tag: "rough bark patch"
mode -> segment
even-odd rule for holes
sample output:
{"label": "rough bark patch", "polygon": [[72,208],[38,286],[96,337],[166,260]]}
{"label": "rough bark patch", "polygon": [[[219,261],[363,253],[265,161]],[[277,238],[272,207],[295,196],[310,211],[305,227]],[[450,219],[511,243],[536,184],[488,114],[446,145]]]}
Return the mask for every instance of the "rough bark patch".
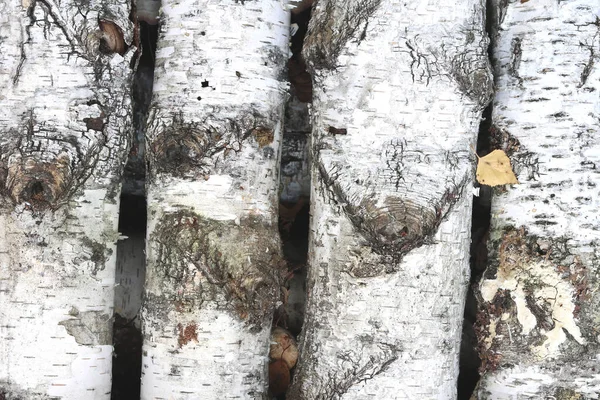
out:
{"label": "rough bark patch", "polygon": [[259,219],[248,218],[241,221],[239,226],[232,222],[213,221],[191,212],[182,211],[164,215],[157,225],[155,237],[151,239],[156,244],[156,269],[165,277],[165,289],[164,294],[173,296],[173,307],[181,311],[201,307],[204,301],[216,303],[217,307],[231,311],[240,319],[247,320],[251,323],[262,324],[265,317],[271,314],[284,270],[284,266],[279,255],[280,245],[274,230]]}
{"label": "rough bark patch", "polygon": [[[539,176],[539,155],[529,151],[521,145],[520,141],[507,130],[492,126],[489,131],[490,135],[490,149],[502,149],[510,158],[514,173],[523,181],[536,181]],[[503,190],[501,187],[496,190]],[[536,128],[532,124],[531,128]]]}
{"label": "rough bark patch", "polygon": [[485,310],[480,307],[476,317],[474,328],[478,343],[477,347],[481,363],[479,369],[480,374],[491,371],[496,371],[502,360],[502,353],[497,350],[498,346],[496,339],[498,337],[497,330],[497,320],[504,314],[515,315],[514,303],[510,297],[510,292],[505,290],[500,290],[496,295],[491,303],[487,303]]}
{"label": "rough bark patch", "polygon": [[365,38],[369,19],[380,5],[381,0],[356,0],[352,1],[329,0],[316,3],[318,7],[323,7],[323,11],[313,12],[308,33],[304,40],[303,51],[311,69],[335,69],[337,65],[337,59],[348,41],[355,37],[357,32],[361,31],[359,42]]}
{"label": "rough bark patch", "polygon": [[486,36],[482,36],[478,34],[484,28],[478,26],[486,19],[482,16],[473,19],[468,25],[474,27],[461,32],[463,42],[459,44],[448,44],[435,39],[417,36],[411,38],[407,38],[405,43],[406,49],[401,51],[408,54],[412,60],[410,65],[412,80],[428,85],[435,78],[443,78],[454,82],[460,92],[483,109],[490,103],[494,91],[493,76],[489,60],[486,56],[489,42]]}
{"label": "rough bark patch", "polygon": [[106,244],[95,241],[85,237],[81,239],[81,243],[85,246],[90,250],[89,259],[91,261],[94,263],[94,267],[91,271],[92,275],[96,276],[98,272],[104,270],[106,263],[108,259],[112,254],[112,249],[107,248]]}
{"label": "rough bark patch", "polygon": [[252,132],[253,137],[261,148],[266,146],[272,143],[274,139],[274,134],[272,129],[262,127],[258,127],[260,128],[255,128]]}
{"label": "rough bark patch", "polygon": [[52,400],[57,399],[43,394],[34,393],[18,388],[6,381],[0,380],[0,400]]}
{"label": "rough bark patch", "polygon": [[573,390],[566,388],[557,388],[554,393],[553,398],[556,400],[585,400],[586,398],[584,395]]}
{"label": "rough bark patch", "polygon": [[493,78],[487,63],[482,61],[480,66],[473,66],[472,60],[473,56],[467,53],[459,53],[453,57],[451,67],[451,74],[458,86],[460,92],[484,108],[488,105],[492,98],[493,94]]}
{"label": "rough bark patch", "polygon": [[[403,349],[401,346],[378,342],[370,335],[359,336],[355,349],[347,350],[339,353],[335,361],[337,368],[331,370],[319,380],[320,386],[314,393],[320,393],[318,399],[339,399],[354,386],[369,380],[386,371],[391,364],[398,360]],[[292,388],[286,395],[286,400],[303,400],[307,397],[302,391],[303,384],[300,382],[307,377],[301,373],[296,379]],[[311,360],[304,360],[305,364]]]}
{"label": "rough bark patch", "polygon": [[[587,269],[576,255],[571,254],[567,238],[541,238],[526,234],[525,228],[517,229],[510,227],[504,230],[499,240],[491,245],[498,251],[479,286],[480,310],[476,327],[482,359],[482,372],[494,369],[498,363],[498,348],[503,347],[504,358],[513,356],[534,361],[545,357],[551,358],[556,353],[559,346],[568,343],[582,348],[587,340],[583,336],[576,320],[581,304],[585,304],[590,294]],[[523,354],[523,349],[527,349],[529,353]]]}
{"label": "rough bark patch", "polygon": [[[9,199],[13,204],[28,203],[28,208],[37,211],[42,211],[47,209],[56,210],[73,198],[96,169],[101,153],[105,148],[107,138],[106,134],[107,124],[94,122],[98,118],[84,119],[80,122],[86,125],[79,134],[92,137],[88,143],[82,145],[71,136],[61,135],[47,129],[37,119],[32,109],[28,114],[23,116],[24,124],[19,128],[0,133],[0,195]],[[73,109],[77,108],[81,113],[102,115],[105,122],[105,112],[96,100],[90,100],[71,105]],[[116,193],[112,193],[110,189],[106,200],[114,199]],[[110,171],[104,171],[106,177],[114,174]],[[110,160],[118,164],[119,158]],[[37,138],[44,135],[47,137],[42,140]]]}
{"label": "rough bark patch", "polygon": [[197,327],[196,323],[190,323],[184,327],[182,324],[178,324],[177,327],[179,332],[178,337],[178,344],[180,348],[192,341],[198,342],[197,331]]}

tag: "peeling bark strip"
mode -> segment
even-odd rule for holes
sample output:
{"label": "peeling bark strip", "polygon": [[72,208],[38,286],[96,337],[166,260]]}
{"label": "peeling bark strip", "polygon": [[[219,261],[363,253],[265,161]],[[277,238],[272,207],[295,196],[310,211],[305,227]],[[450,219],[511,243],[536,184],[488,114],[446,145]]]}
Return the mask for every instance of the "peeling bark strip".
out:
{"label": "peeling bark strip", "polygon": [[599,209],[600,163],[599,108],[600,72],[598,68],[600,28],[598,3],[594,0],[557,1],[541,0],[525,2],[494,1],[497,15],[493,53],[497,78],[497,90],[492,118],[492,138],[496,145],[510,153],[515,172],[521,184],[498,193],[492,204],[490,255],[491,267],[480,284],[479,340],[482,359],[487,360],[478,395],[487,399],[524,398],[599,398],[597,362],[600,295],[597,269],[600,264],[600,222]]}
{"label": "peeling bark strip", "polygon": [[412,2],[398,2],[322,0],[316,4],[305,44],[305,56],[315,78],[313,103],[311,225],[307,313],[301,340],[301,358],[287,399],[406,399],[451,398],[455,396],[461,326],[468,275],[468,258],[471,206],[470,192],[474,169],[470,147],[477,135],[480,115],[491,94],[491,77],[486,55],[487,41],[484,31],[484,6],[480,0]]}
{"label": "peeling bark strip", "polygon": [[284,82],[288,48],[289,15],[279,1],[238,1],[186,0],[182,2],[164,2],[162,9],[160,34],[157,47],[154,92],[147,131],[149,172],[148,195],[149,221],[148,229],[146,299],[143,309],[144,356],[141,399],[170,398],[182,399],[257,398],[265,397],[270,325],[282,278],[279,236],[277,230],[277,174],[286,86]]}
{"label": "peeling bark strip", "polygon": [[[127,2],[101,1],[62,1],[58,4],[51,0],[10,1],[0,3],[0,177],[0,393],[9,399],[109,399],[112,354],[111,333],[117,232],[119,180],[128,148],[128,132],[131,122],[130,98],[131,63],[134,50],[126,49],[132,40],[133,27],[128,18],[130,11]],[[109,30],[118,31],[120,42],[113,42]]]}

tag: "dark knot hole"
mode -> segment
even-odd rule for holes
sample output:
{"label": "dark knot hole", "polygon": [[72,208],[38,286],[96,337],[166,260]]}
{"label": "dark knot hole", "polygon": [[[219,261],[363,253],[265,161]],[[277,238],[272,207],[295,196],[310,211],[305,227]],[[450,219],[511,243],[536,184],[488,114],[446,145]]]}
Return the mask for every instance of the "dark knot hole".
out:
{"label": "dark knot hole", "polygon": [[45,200],[44,194],[45,190],[43,185],[41,181],[33,181],[29,186],[28,194],[30,199],[36,200],[40,201]]}

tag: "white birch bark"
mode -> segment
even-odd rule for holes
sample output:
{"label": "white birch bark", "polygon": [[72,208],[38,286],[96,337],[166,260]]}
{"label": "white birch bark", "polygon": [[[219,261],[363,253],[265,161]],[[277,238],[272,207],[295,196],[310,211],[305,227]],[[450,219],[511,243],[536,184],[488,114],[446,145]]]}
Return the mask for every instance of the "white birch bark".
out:
{"label": "white birch bark", "polygon": [[527,2],[513,2],[499,6],[497,14],[499,28],[493,51],[496,65],[497,91],[494,102],[492,140],[496,147],[504,148],[510,156],[520,184],[497,191],[492,203],[492,224],[490,237],[491,263],[479,287],[482,302],[478,328],[484,373],[477,395],[482,399],[597,398],[600,392],[598,313],[599,298],[597,270],[600,263],[599,170],[600,164],[599,109],[600,7],[597,1],[583,0],[567,1],[542,0]]}
{"label": "white birch bark", "polygon": [[288,399],[455,399],[462,317],[469,274],[469,251],[473,154],[469,147],[475,142],[482,109],[490,98],[491,77],[486,54],[487,41],[484,31],[484,3],[476,0],[420,2],[320,0],[315,7],[303,53],[313,72],[312,195],[307,314],[301,338],[301,358]]}
{"label": "white birch bark", "polygon": [[154,95],[148,124],[147,147],[150,165],[150,180],[147,186],[149,219],[148,228],[146,298],[143,313],[143,369],[141,399],[176,399],[263,398],[266,394],[266,372],[271,318],[280,283],[280,244],[277,231],[278,164],[286,87],[284,68],[287,60],[289,16],[284,3],[276,1],[241,1],[185,0],[165,2],[162,7],[161,30],[156,57]]}
{"label": "white birch bark", "polygon": [[0,3],[0,182],[0,397],[8,399],[110,399],[112,348],[111,337],[120,177],[127,152],[131,118],[130,99],[131,60],[135,49],[126,50],[132,39],[133,26],[128,18],[130,10],[128,2],[96,1],[91,2],[39,0],[10,0]]}

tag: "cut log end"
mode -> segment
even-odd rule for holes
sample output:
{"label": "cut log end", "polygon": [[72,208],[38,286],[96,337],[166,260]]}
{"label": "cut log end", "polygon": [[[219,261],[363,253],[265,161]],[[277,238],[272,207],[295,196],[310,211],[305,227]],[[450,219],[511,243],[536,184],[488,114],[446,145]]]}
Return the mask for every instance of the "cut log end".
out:
{"label": "cut log end", "polygon": [[273,362],[269,364],[269,391],[272,396],[280,396],[284,394],[289,386],[291,378],[289,368],[283,360],[279,360]]}
{"label": "cut log end", "polygon": [[100,45],[99,50],[105,54],[111,54],[116,53],[123,55],[126,50],[126,46],[122,29],[118,25],[111,21],[105,20],[99,20],[99,26],[102,33],[100,37]]}

